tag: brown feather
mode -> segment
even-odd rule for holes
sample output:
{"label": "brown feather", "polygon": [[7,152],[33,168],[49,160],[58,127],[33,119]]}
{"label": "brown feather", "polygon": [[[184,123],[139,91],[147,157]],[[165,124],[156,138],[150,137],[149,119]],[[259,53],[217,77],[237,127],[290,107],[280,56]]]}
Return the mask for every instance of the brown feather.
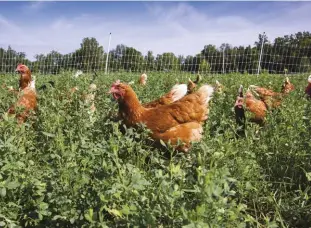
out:
{"label": "brown feather", "polygon": [[[144,123],[152,132],[151,137],[157,140],[162,140],[167,143],[169,139],[175,144],[178,137],[189,147],[189,142],[195,139],[200,139],[198,132],[202,132],[199,127],[207,118],[209,112],[208,105],[206,101],[206,94],[199,91],[188,95],[173,103],[155,108],[145,108],[141,104],[132,88],[128,85],[120,83],[112,86],[111,93],[116,90],[119,91],[120,97],[117,97],[119,104],[119,113],[125,124],[129,127],[133,127],[138,123]],[[191,128],[185,132],[186,127]],[[191,136],[193,132],[195,136]],[[180,150],[186,149],[184,148]]]}

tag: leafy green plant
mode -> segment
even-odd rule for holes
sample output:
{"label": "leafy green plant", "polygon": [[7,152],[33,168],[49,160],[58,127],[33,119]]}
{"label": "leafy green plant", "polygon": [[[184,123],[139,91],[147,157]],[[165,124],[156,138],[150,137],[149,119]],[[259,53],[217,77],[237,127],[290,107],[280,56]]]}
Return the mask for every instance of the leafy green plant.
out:
{"label": "leafy green plant", "polygon": [[[121,123],[114,120],[117,112],[117,103],[106,94],[113,82],[118,79],[124,82],[137,81],[138,74],[121,72],[108,75],[100,74],[95,81],[98,87],[95,103],[97,110],[91,120],[87,112],[87,106],[79,99],[90,83],[91,75],[84,75],[77,79],[71,77],[73,73],[62,71],[60,75],[37,76],[37,87],[50,80],[55,81],[56,88],[38,92],[39,111],[24,125],[19,127],[13,118],[5,116],[0,124],[0,227],[114,227],[118,226],[139,227],[306,227],[311,223],[310,184],[311,165],[310,160],[311,105],[303,96],[306,79],[305,74],[289,78],[296,87],[295,91],[287,96],[279,109],[268,114],[266,126],[260,127],[247,122],[246,138],[237,138],[233,107],[240,83],[246,88],[251,84],[270,87],[279,92],[284,79],[281,75],[261,74],[260,78],[238,73],[230,75],[204,75],[202,83],[214,84],[216,79],[226,87],[224,94],[215,94],[211,102],[209,118],[204,126],[204,136],[202,142],[194,144],[189,154],[177,154],[168,146],[162,149],[154,148],[146,130],[143,126],[138,129],[122,128]],[[145,88],[134,83],[133,87],[142,102],[152,101],[165,93],[177,82],[186,83],[190,75],[186,74],[148,73],[148,82]],[[0,88],[1,103],[0,108],[2,114],[17,99],[5,89]],[[5,74],[0,80],[0,84],[15,85],[15,79]],[[74,85],[80,88],[70,101],[65,95]]]}

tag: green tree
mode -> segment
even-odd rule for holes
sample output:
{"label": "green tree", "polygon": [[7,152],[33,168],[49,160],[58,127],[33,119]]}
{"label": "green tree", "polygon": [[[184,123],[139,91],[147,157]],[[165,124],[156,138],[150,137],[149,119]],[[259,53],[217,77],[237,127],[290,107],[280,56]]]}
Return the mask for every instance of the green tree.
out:
{"label": "green tree", "polygon": [[127,47],[125,50],[124,54],[122,56],[121,60],[123,67],[126,71],[134,71],[139,72],[143,70],[144,66],[144,58],[141,52],[132,47]]}
{"label": "green tree", "polygon": [[196,71],[194,64],[194,57],[190,55],[188,55],[185,59],[183,64],[182,65],[182,70],[191,72]]}
{"label": "green tree", "polygon": [[125,55],[126,48],[127,48],[126,46],[122,44],[118,44],[115,49],[112,49],[109,54],[109,70],[112,71],[116,71],[123,70],[122,59],[123,55]]}
{"label": "green tree", "polygon": [[162,71],[171,70],[175,71],[180,69],[180,64],[177,57],[172,53],[170,52],[166,52],[168,53],[163,53],[162,55],[158,55],[156,59],[156,64],[157,70]]}
{"label": "green tree", "polygon": [[211,68],[210,67],[209,63],[204,59],[200,62],[199,68],[199,72],[202,73],[209,73]]}
{"label": "green tree", "polygon": [[305,57],[302,57],[300,63],[300,67],[299,72],[302,73],[307,73],[308,71],[308,74],[311,70],[311,65],[310,60],[307,56],[303,56]]}
{"label": "green tree", "polygon": [[259,34],[258,37],[258,41],[255,42],[255,45],[259,50],[261,47],[263,41],[265,45],[265,43],[269,43],[269,42],[268,38],[266,34]]}
{"label": "green tree", "polygon": [[63,59],[62,61],[63,56],[58,52],[53,50],[51,52],[46,55],[42,54],[36,55],[35,57],[36,61],[32,63],[32,71],[35,72],[45,73],[52,74],[57,74],[59,73],[63,63]]}
{"label": "green tree", "polygon": [[155,59],[155,58],[152,51],[148,51],[146,56],[145,57],[146,66],[145,69],[146,67],[145,71],[152,71],[156,70]]}
{"label": "green tree", "polygon": [[77,50],[75,54],[74,54],[76,58],[77,68],[82,70],[86,72],[88,72],[92,70],[96,70],[100,69],[103,65],[104,61],[104,51],[103,47],[99,45],[98,41],[94,38],[88,38],[88,37],[83,39],[81,45],[80,49]]}
{"label": "green tree", "polygon": [[2,72],[14,72],[15,69],[18,64],[21,63],[25,64],[30,66],[30,62],[27,58],[26,60],[26,54],[23,52],[18,52],[12,49],[9,45],[6,51],[4,48],[0,48],[0,59],[1,63],[0,70]]}
{"label": "green tree", "polygon": [[58,52],[54,50],[47,54],[47,55],[45,59],[45,65],[48,72],[48,73],[55,74],[59,73],[60,69],[61,69],[62,59],[62,55]]}

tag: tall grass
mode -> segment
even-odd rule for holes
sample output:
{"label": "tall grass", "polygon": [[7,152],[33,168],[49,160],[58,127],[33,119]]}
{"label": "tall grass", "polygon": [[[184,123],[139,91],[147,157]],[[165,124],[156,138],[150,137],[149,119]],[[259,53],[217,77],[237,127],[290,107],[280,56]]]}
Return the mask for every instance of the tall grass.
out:
{"label": "tall grass", "polygon": [[[80,95],[86,90],[90,81],[90,75],[85,75],[75,81],[68,72],[57,76],[37,76],[37,87],[51,79],[56,82],[56,88],[38,92],[38,109],[36,116],[20,127],[11,118],[0,121],[0,226],[10,227],[180,227],[308,227],[311,223],[310,183],[311,169],[310,157],[311,149],[310,133],[311,127],[310,115],[311,105],[304,97],[304,89],[306,85],[306,75],[299,75],[289,78],[297,88],[284,101],[280,109],[269,113],[266,126],[260,127],[247,122],[246,138],[237,138],[233,107],[239,85],[243,84],[245,88],[252,84],[269,87],[280,92],[284,76],[266,75],[254,76],[235,74],[223,76],[214,76],[204,75],[202,83],[215,83],[216,78],[227,88],[223,94],[216,94],[211,102],[210,116],[204,127],[204,139],[199,143],[194,144],[189,154],[174,154],[169,147],[160,150],[153,148],[144,129],[127,129],[121,134],[119,123],[114,121],[118,106],[107,93],[112,83],[117,79],[128,82],[137,79],[137,74],[125,74],[99,75],[95,82],[98,86],[96,101],[97,112],[92,120],[87,113],[87,108],[80,99]],[[187,82],[188,75],[149,73],[146,87],[132,85],[141,101],[146,102],[157,98],[168,91],[178,79],[180,83]],[[3,114],[16,98],[6,90],[0,89],[0,109]],[[1,75],[0,84],[17,85],[17,76]],[[70,88],[77,85],[80,89],[70,102],[65,95]]]}

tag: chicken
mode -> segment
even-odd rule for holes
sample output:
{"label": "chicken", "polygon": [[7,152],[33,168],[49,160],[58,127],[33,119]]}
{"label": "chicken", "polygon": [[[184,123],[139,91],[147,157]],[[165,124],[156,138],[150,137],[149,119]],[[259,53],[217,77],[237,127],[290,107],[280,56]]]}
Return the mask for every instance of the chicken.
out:
{"label": "chicken", "polygon": [[2,88],[5,88],[9,90],[9,91],[14,93],[17,94],[19,93],[19,91],[27,87],[29,84],[31,80],[31,72],[29,68],[26,65],[20,64],[19,63],[15,71],[18,73],[20,73],[19,85],[19,89],[17,90],[12,87],[13,86],[8,86],[5,84],[2,85]]}
{"label": "chicken", "polygon": [[[94,101],[95,97],[95,92],[97,89],[97,87],[95,83],[94,82],[96,78],[98,76],[95,70],[92,72],[94,73],[92,78],[90,82],[89,89],[88,87],[89,93],[87,94],[82,94],[82,99],[85,103],[86,104],[91,104],[90,109],[90,113],[92,114],[96,109]],[[67,99],[68,99],[69,103],[72,102],[72,97],[78,90],[79,92],[79,87],[75,86],[71,88],[66,95]],[[77,71],[77,75],[80,72],[82,75],[82,71]],[[61,98],[62,100],[62,97]]]}
{"label": "chicken", "polygon": [[[89,113],[92,114],[94,113],[96,109],[94,101],[95,99],[95,92],[97,88],[96,84],[93,83],[89,85],[88,92],[81,95],[81,98],[86,105],[90,105],[90,108]],[[76,86],[72,88],[71,88],[67,94],[68,103],[71,103],[73,100],[73,95],[80,89]],[[62,96],[61,99],[63,99]]]}
{"label": "chicken", "polygon": [[143,104],[144,107],[147,108],[154,108],[158,107],[162,105],[166,105],[174,102],[180,99],[186,95],[187,93],[187,85],[185,84],[181,84],[179,85],[174,85],[173,87],[168,93],[157,99],[148,103]]}
{"label": "chicken", "polygon": [[19,64],[16,69],[16,72],[20,73],[19,88],[21,90],[22,90],[29,86],[29,85],[31,81],[31,72],[29,68],[25,65],[21,64]]}
{"label": "chicken", "polygon": [[285,95],[294,90],[294,85],[290,83],[290,82],[287,76],[286,78],[283,85],[282,86],[281,93],[277,92],[272,91],[274,90],[263,88],[265,87],[260,87],[253,85],[252,85],[248,88],[251,88],[255,94],[261,98],[261,99],[266,105],[269,109],[273,109],[278,107],[280,106]]}
{"label": "chicken", "polygon": [[273,90],[267,89],[263,87],[259,87],[251,84],[249,88],[252,89],[255,94],[260,97],[260,98],[266,105],[269,109],[273,109],[279,107],[281,104],[283,96],[283,93],[274,92]]}
{"label": "chicken", "polygon": [[193,92],[196,87],[196,83],[194,83],[189,77],[187,87],[187,93],[189,94]]}
{"label": "chicken", "polygon": [[[20,64],[19,64],[15,70],[21,74],[20,82],[19,83],[20,87],[20,91],[18,94],[18,100],[15,105],[14,103],[8,110],[8,114],[11,115],[15,114],[19,124],[21,124],[25,122],[29,116],[31,112],[36,110],[37,108],[37,97],[35,85],[35,77],[33,81],[32,79],[31,81],[31,72],[27,66]],[[19,111],[18,110],[16,110],[21,108],[23,110]],[[26,85],[25,87],[26,83],[28,83],[27,86]]]}
{"label": "chicken", "polygon": [[247,111],[251,112],[253,116],[252,116],[250,120],[256,123],[260,124],[264,123],[265,118],[266,116],[267,108],[265,103],[261,100],[256,99],[249,89],[248,89],[245,95],[245,103]]}
{"label": "chicken", "polygon": [[[163,105],[157,108],[146,108],[142,106],[133,90],[129,85],[122,83],[119,80],[112,84],[109,92],[113,95],[114,99],[118,101],[119,107],[119,111],[122,115],[122,119],[127,127],[133,127],[139,123],[145,124],[147,128],[151,130],[151,137],[158,142],[161,140],[166,143],[170,142],[177,150],[187,152],[190,148],[191,142],[196,142],[201,140],[203,131],[202,124],[208,118],[209,110],[209,101],[211,100],[214,90],[212,86],[208,85],[203,86],[193,93],[185,96],[179,100],[167,105]],[[179,140],[184,144],[181,146],[177,146]]]}
{"label": "chicken", "polygon": [[223,93],[224,89],[224,86],[217,80],[216,79],[215,91],[217,91],[217,93]]}
{"label": "chicken", "polygon": [[[177,84],[173,86],[173,87],[168,93],[157,99],[147,103],[142,104],[143,107],[148,108],[154,108],[169,104],[174,102],[180,99],[186,95],[187,93],[187,85],[185,84]],[[119,110],[118,117],[115,119],[119,120],[122,120],[122,112],[123,111]],[[129,82],[128,85],[130,85]]]}
{"label": "chicken", "polygon": [[310,100],[311,96],[311,74],[308,78],[308,84],[306,88],[305,89],[305,93]]}
{"label": "chicken", "polygon": [[95,101],[95,97],[97,88],[96,84],[94,82],[96,78],[98,76],[95,70],[92,72],[94,72],[93,76],[91,80],[91,82],[89,86],[89,92],[84,99],[84,101],[87,105],[92,104],[90,105],[89,114],[92,115],[96,110]]}
{"label": "chicken", "polygon": [[194,92],[195,89],[197,85],[201,79],[201,75],[199,74],[198,73],[196,80],[193,82],[189,77],[187,86],[188,90],[188,94],[192,94],[190,93]]}
{"label": "chicken", "polygon": [[286,78],[283,85],[282,86],[281,92],[284,94],[287,94],[294,90],[295,90],[295,89],[294,85],[290,82],[288,77],[286,77]]}
{"label": "chicken", "polygon": [[148,74],[144,73],[140,76],[139,80],[139,84],[142,85],[146,85],[147,79],[147,75]]}
{"label": "chicken", "polygon": [[276,92],[275,92],[272,90],[262,87],[261,87],[254,85],[250,85],[249,88],[254,89],[256,93],[260,96],[277,96],[281,94]]}
{"label": "chicken", "polygon": [[237,131],[238,134],[241,135],[243,134],[244,136],[245,124],[245,119],[246,121],[245,115],[245,111],[243,106],[244,104],[243,90],[243,86],[241,84],[238,91],[238,96],[235,103],[234,108],[236,120],[236,122],[239,128]]}
{"label": "chicken", "polygon": [[83,97],[85,104],[90,105],[90,114],[92,114],[96,111],[95,102],[94,104],[95,96],[95,92],[97,88],[96,84],[93,83],[89,85],[89,93],[83,96]]}

